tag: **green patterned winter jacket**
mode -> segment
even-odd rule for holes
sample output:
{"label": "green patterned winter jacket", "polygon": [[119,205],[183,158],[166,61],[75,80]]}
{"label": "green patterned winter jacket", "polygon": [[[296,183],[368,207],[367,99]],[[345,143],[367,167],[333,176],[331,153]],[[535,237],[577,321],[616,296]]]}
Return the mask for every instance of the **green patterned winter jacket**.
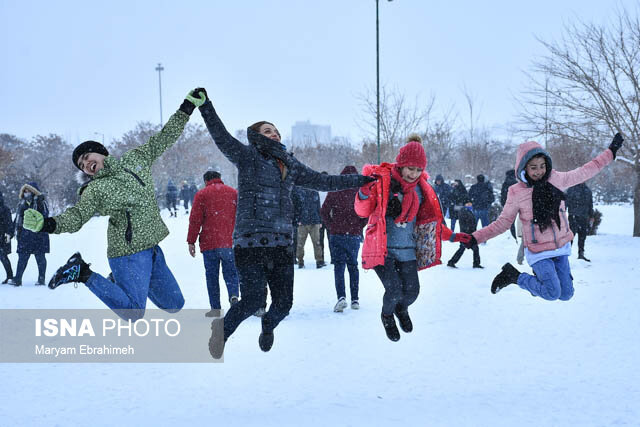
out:
{"label": "green patterned winter jacket", "polygon": [[110,216],[107,233],[108,243],[107,257],[111,258],[129,255],[154,247],[170,233],[162,220],[155,196],[155,190],[151,170],[153,162],[167,149],[177,141],[190,117],[181,111],[177,111],[158,134],[151,137],[148,142],[125,153],[120,160],[108,155],[104,161],[104,168],[95,174],[82,193],[79,202],[60,215],[53,218],[56,223],[55,234],[76,232],[97,213],[101,216]]}

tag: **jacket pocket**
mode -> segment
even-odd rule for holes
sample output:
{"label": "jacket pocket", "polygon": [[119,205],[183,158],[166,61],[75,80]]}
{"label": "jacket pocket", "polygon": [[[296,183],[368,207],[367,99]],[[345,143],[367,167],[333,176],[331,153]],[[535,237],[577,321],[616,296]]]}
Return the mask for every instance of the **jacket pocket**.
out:
{"label": "jacket pocket", "polygon": [[131,215],[129,210],[126,211],[127,225],[125,233],[125,239],[127,243],[131,244],[133,235],[131,220]]}

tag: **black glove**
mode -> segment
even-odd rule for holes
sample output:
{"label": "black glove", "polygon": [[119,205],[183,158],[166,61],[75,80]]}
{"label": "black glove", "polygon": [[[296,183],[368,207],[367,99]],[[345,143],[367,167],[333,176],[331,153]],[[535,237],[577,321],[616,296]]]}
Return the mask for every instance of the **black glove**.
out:
{"label": "black glove", "polygon": [[479,244],[478,243],[475,237],[471,234],[471,238],[469,242],[465,243],[465,247],[468,249],[470,249],[475,246]]}
{"label": "black glove", "polygon": [[357,186],[360,187],[364,186],[366,184],[376,181],[376,178],[370,176],[358,175],[358,182]]}
{"label": "black glove", "polygon": [[608,148],[612,151],[614,160],[616,158],[616,154],[618,150],[622,145],[624,141],[624,139],[620,133],[616,133],[613,139],[613,140]]}

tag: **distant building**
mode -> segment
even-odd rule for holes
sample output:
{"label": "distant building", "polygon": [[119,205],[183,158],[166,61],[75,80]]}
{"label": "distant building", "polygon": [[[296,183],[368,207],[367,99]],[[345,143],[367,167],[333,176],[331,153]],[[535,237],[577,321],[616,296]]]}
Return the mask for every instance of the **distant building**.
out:
{"label": "distant building", "polygon": [[322,143],[329,143],[331,140],[331,127],[323,125],[315,125],[310,123],[310,121],[297,121],[292,127],[292,144],[295,145]]}

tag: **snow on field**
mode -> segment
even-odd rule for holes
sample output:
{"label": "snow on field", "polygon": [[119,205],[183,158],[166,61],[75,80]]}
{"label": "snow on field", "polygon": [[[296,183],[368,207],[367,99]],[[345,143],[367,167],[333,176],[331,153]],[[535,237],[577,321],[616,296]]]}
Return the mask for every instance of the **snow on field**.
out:
{"label": "snow on field", "polygon": [[[242,324],[227,344],[224,363],[200,364],[0,364],[0,425],[187,425],[193,421],[197,425],[383,425],[474,426],[563,426],[640,425],[640,238],[632,238],[632,206],[598,206],[604,215],[599,235],[587,239],[586,254],[593,262],[587,263],[570,256],[576,294],[570,302],[546,302],[512,285],[493,296],[488,285],[503,263],[515,260],[517,245],[508,232],[480,247],[483,270],[472,270],[471,252],[465,253],[456,270],[441,266],[420,272],[421,295],[410,310],[415,330],[394,344],[386,338],[379,318],[383,288],[373,272],[361,273],[360,311],[331,312],[336,299],[331,267],[315,270],[311,246],[308,241],[306,269],[296,270],[294,306],[289,317],[276,329],[274,347],[268,354],[258,350],[259,319],[252,317]],[[102,304],[83,286],[64,285],[54,291],[34,287],[36,268],[32,259],[20,288],[0,285],[0,308],[103,308]],[[166,218],[172,233],[161,245],[186,298],[186,308],[208,308],[202,257],[190,258],[185,241],[188,217]],[[78,249],[97,272],[109,272],[106,256],[106,218],[91,220],[78,234],[52,236],[53,253],[48,256],[48,277]],[[458,245],[445,243],[443,259],[446,263]]]}

